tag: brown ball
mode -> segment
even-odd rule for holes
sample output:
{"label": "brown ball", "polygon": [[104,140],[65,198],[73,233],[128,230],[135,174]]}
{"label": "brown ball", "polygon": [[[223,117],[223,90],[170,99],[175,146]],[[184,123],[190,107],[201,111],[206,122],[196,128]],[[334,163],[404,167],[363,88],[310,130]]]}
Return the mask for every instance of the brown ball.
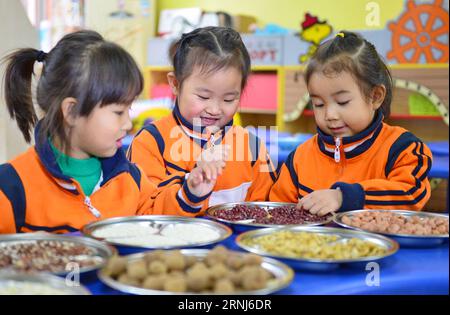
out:
{"label": "brown ball", "polygon": [[231,268],[235,270],[237,270],[241,268],[244,264],[244,260],[241,256],[234,254],[228,257],[226,261],[226,265]]}
{"label": "brown ball", "polygon": [[131,278],[125,273],[123,274],[122,274],[118,277],[117,281],[123,284],[127,285],[134,286],[138,287],[140,285],[140,281],[136,280],[138,279]]}
{"label": "brown ball", "polygon": [[248,254],[244,256],[244,264],[247,265],[261,265],[262,261],[263,261],[262,257],[255,254]]}
{"label": "brown ball", "polygon": [[187,268],[188,268],[192,266],[196,263],[198,262],[198,261],[197,257],[193,256],[185,256],[186,269]]}
{"label": "brown ball", "polygon": [[198,269],[191,269],[187,272],[186,283],[187,281],[187,286],[190,291],[199,292],[206,290],[210,287],[211,284],[209,270],[206,272],[200,268],[196,268]]}
{"label": "brown ball", "polygon": [[166,281],[166,275],[151,275],[153,276],[148,276],[143,282],[142,287],[147,289],[156,290],[163,290],[165,281]]}
{"label": "brown ball", "polygon": [[223,263],[219,263],[215,265],[210,269],[210,272],[212,279],[217,280],[224,278],[228,275],[229,271],[229,270]]}
{"label": "brown ball", "polygon": [[154,275],[161,274],[166,274],[168,270],[167,266],[161,261],[157,260],[153,260],[155,261],[150,262],[148,266],[148,270],[150,274],[156,274]]}
{"label": "brown ball", "polygon": [[258,268],[249,268],[247,272],[243,275],[242,282],[242,286],[244,290],[257,290],[262,289],[266,287],[267,279],[267,277],[265,273]]}
{"label": "brown ball", "polygon": [[115,256],[111,257],[104,271],[105,275],[115,277],[119,275],[124,272],[125,272],[127,265],[127,259],[123,257],[118,256]]}
{"label": "brown ball", "polygon": [[239,287],[241,284],[241,280],[242,280],[239,272],[237,271],[230,271],[227,276],[226,279],[230,280],[232,282],[235,287]]}
{"label": "brown ball", "polygon": [[221,279],[217,281],[214,286],[214,291],[215,293],[226,294],[232,293],[235,291],[235,287],[232,281],[228,279]]}
{"label": "brown ball", "polygon": [[213,266],[219,263],[224,263],[229,255],[229,251],[223,246],[220,245],[209,251],[205,259],[205,263],[209,266]]}
{"label": "brown ball", "polygon": [[127,268],[127,275],[131,278],[139,280],[143,280],[147,275],[147,269],[146,262],[143,260],[139,260],[135,261],[132,261],[128,263]]}
{"label": "brown ball", "polygon": [[186,279],[181,277],[168,277],[165,282],[163,288],[165,291],[176,292],[186,292],[187,288]]}
{"label": "brown ball", "polygon": [[155,260],[163,261],[165,256],[165,252],[162,250],[152,250],[154,251],[150,251],[145,254],[144,259],[149,263]]}
{"label": "brown ball", "polygon": [[166,253],[165,258],[165,262],[169,270],[184,270],[186,264],[185,260],[184,255],[182,255],[180,251],[171,251]]}

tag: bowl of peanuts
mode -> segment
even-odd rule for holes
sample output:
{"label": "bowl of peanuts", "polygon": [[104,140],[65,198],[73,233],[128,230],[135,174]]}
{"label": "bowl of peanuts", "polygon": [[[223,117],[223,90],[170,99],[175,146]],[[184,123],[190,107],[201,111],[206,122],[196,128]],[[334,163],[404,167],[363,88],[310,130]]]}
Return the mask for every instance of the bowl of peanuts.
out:
{"label": "bowl of peanuts", "polygon": [[448,215],[426,212],[421,212],[402,210],[356,210],[339,213],[334,217],[334,222],[343,227],[351,229],[376,233],[384,235],[396,240],[401,246],[414,247],[430,247],[440,245],[448,241],[449,235],[449,220]]}

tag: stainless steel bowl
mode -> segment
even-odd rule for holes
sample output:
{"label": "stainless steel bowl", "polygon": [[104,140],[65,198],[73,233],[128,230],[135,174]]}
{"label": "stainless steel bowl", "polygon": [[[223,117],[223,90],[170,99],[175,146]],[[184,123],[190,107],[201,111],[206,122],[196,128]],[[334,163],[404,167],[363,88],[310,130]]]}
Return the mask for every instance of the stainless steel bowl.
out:
{"label": "stainless steel bowl", "polygon": [[267,210],[279,207],[286,206],[296,206],[296,203],[278,202],[235,202],[231,203],[226,203],[213,206],[207,209],[206,214],[207,217],[220,222],[226,224],[230,226],[237,232],[243,232],[259,228],[279,228],[283,227],[306,226],[318,226],[327,224],[333,221],[333,217],[332,216],[323,221],[319,222],[306,222],[302,224],[283,225],[271,224],[266,224],[254,223],[250,220],[233,221],[220,218],[215,215],[215,212],[219,210],[230,210],[234,207],[238,205],[244,205],[249,207],[253,207],[257,206],[263,208]]}
{"label": "stainless steel bowl", "polygon": [[[4,270],[0,272],[0,295],[4,294],[7,295],[52,295],[56,294],[73,295],[89,295],[91,294],[84,286],[70,282],[66,282],[65,279],[46,273],[34,273],[30,274],[26,273],[19,273],[12,270]],[[49,292],[42,291],[42,288],[48,288]],[[38,285],[38,288],[34,287]]]}
{"label": "stainless steel bowl", "polygon": [[[0,253],[3,247],[17,244],[30,243],[41,241],[67,242],[85,246],[94,252],[94,254],[88,257],[80,256],[73,257],[69,260],[75,264],[72,266],[66,266],[67,270],[63,270],[56,272],[50,272],[57,275],[66,275],[75,271],[81,274],[85,274],[103,267],[111,256],[116,253],[115,249],[102,242],[88,238],[79,236],[73,236],[61,235],[46,233],[29,233],[25,234],[12,234],[0,235]],[[86,258],[92,259],[96,261],[92,266],[88,266],[73,270],[72,267],[76,267],[76,263]],[[12,265],[11,268],[15,268]]]}
{"label": "stainless steel bowl", "polygon": [[[298,269],[303,269],[315,271],[327,271],[339,268],[343,265],[348,265],[358,267],[369,262],[373,262],[382,260],[392,255],[398,251],[399,247],[397,242],[386,237],[376,234],[345,229],[328,227],[287,227],[283,228],[268,228],[251,231],[241,234],[235,239],[238,246],[248,251],[260,255],[272,257],[280,260],[292,267]],[[377,256],[361,257],[350,259],[314,259],[297,257],[293,257],[286,255],[281,255],[269,252],[257,246],[251,246],[244,244],[246,240],[253,239],[258,237],[272,234],[281,231],[304,232],[313,233],[323,235],[336,235],[339,239],[333,242],[350,240],[352,238],[356,238],[373,243],[380,246],[385,249],[385,253]]]}
{"label": "stainless steel bowl", "polygon": [[[232,294],[243,295],[264,295],[276,292],[288,286],[293,281],[294,273],[292,269],[283,263],[271,258],[263,257],[262,267],[274,275],[274,279],[269,281],[267,287],[259,290],[247,291],[237,291]],[[124,284],[117,281],[104,273],[104,269],[98,271],[98,276],[101,281],[112,288],[125,293],[140,295],[162,295],[173,294],[194,295],[213,294],[211,293],[205,293],[191,292],[177,293],[168,291],[152,290]],[[186,256],[193,256],[199,258],[205,258],[210,250],[204,249],[184,249],[180,252]],[[125,256],[129,262],[143,259],[145,253],[140,253],[131,255]]]}
{"label": "stainless steel bowl", "polygon": [[[121,253],[127,253],[135,251],[142,251],[142,249],[170,249],[185,248],[206,247],[220,242],[229,237],[232,233],[231,229],[224,225],[210,220],[195,218],[177,216],[157,215],[150,215],[146,216],[136,216],[112,218],[86,225],[82,230],[83,234],[91,238],[104,241],[117,247]],[[215,231],[218,233],[218,237],[214,239],[206,241],[191,242],[187,242],[183,244],[162,246],[142,245],[133,245],[126,242],[126,238],[112,238],[101,238],[95,236],[95,232],[102,228],[123,224],[126,223],[130,223],[146,227],[150,227],[161,230],[175,224],[189,224],[193,226],[197,226],[206,227]]]}
{"label": "stainless steel bowl", "polygon": [[381,234],[397,241],[401,246],[410,247],[429,247],[438,246],[448,241],[449,236],[448,234],[442,235],[424,235],[402,234],[382,233],[371,231],[348,225],[342,222],[342,218],[346,215],[350,217],[360,213],[373,212],[387,212],[407,217],[418,216],[421,218],[443,218],[448,220],[448,215],[425,212],[421,212],[402,210],[356,210],[339,213],[334,217],[333,221],[337,224],[343,227],[355,230]]}

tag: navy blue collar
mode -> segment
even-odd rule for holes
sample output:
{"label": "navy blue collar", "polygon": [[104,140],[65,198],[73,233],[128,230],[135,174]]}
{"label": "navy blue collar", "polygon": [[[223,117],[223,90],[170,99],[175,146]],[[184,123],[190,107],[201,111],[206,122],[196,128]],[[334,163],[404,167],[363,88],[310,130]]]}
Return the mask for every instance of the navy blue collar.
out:
{"label": "navy blue collar", "polygon": [[[50,145],[50,141],[47,136],[43,137],[40,137],[40,129],[41,121],[39,121],[35,129],[35,149],[41,162],[48,171],[53,177],[69,183],[73,183],[73,179],[63,174],[62,171],[57,162],[56,157]],[[130,172],[130,163],[127,159],[122,149],[121,148],[117,150],[115,155],[109,158],[99,158],[103,174],[103,180],[100,186],[102,186],[114,177],[123,172]],[[80,192],[69,189],[67,189],[76,195]],[[45,139],[43,143],[42,139]]]}
{"label": "navy blue collar", "polygon": [[[203,135],[206,127],[202,126],[200,127],[194,126],[181,115],[179,108],[178,103],[176,102],[172,113],[175,120],[179,126],[183,126],[189,129],[189,130],[199,134],[199,136]],[[222,134],[221,138],[223,138],[224,137],[226,132],[233,126],[233,119],[230,121],[218,131],[217,130],[217,134]],[[203,139],[201,141],[201,147],[203,147],[208,141],[209,140]],[[200,141],[196,138],[195,138],[190,135],[187,135],[191,138],[196,142]],[[219,138],[216,142],[220,143],[221,139]]]}
{"label": "navy blue collar", "polygon": [[[368,128],[358,134],[348,137],[342,137],[342,144],[344,145],[357,142],[365,138],[375,131],[382,123],[383,119],[383,115],[381,110],[377,110],[374,119]],[[335,144],[335,138],[332,136],[325,133],[318,127],[317,128],[318,135],[320,140],[328,144],[333,145]]]}
{"label": "navy blue collar", "polygon": [[[382,128],[383,124],[383,116],[381,109],[377,110],[374,118],[371,124],[363,131],[353,136],[348,137],[344,137],[341,139],[341,143],[344,147],[352,144],[356,144],[365,138],[373,134],[371,138],[366,141],[361,145],[357,146],[354,150],[349,152],[345,152],[346,157],[349,158],[356,156],[360,154],[369,148],[377,138]],[[335,138],[332,136],[325,133],[319,128],[317,126],[318,138],[318,142],[320,150],[327,155],[334,157],[333,153],[326,150],[325,147],[325,143],[329,145],[335,145]]]}

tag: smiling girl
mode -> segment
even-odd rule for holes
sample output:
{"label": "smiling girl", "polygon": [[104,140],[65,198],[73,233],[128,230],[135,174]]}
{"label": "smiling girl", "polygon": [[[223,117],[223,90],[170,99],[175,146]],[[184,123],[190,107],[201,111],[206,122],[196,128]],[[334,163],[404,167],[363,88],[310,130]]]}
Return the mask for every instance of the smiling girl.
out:
{"label": "smiling girl", "polygon": [[208,205],[230,202],[266,200],[271,186],[275,179],[274,168],[264,145],[258,138],[241,127],[233,125],[233,117],[238,110],[240,101],[250,70],[250,58],[239,34],[231,28],[219,27],[204,27],[183,35],[173,46],[171,53],[174,70],[168,74],[168,81],[176,98],[176,103],[172,115],[155,122],[141,130],[134,139],[128,152],[130,160],[142,166],[150,179],[161,187],[174,182],[182,182],[189,177],[194,167],[226,150],[230,152],[223,173],[212,172],[208,175],[218,179],[208,200]]}

